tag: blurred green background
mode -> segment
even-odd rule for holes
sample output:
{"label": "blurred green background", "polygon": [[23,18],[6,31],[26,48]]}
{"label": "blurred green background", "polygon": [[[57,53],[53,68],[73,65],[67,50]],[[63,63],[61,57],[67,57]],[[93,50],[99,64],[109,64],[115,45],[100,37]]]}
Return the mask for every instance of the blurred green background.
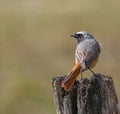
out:
{"label": "blurred green background", "polygon": [[[0,114],[56,114],[52,95],[51,82],[51,78],[54,76],[67,74],[68,72],[74,64],[74,54],[77,42],[73,39],[69,37],[69,35],[78,31],[87,31],[91,33],[101,44],[102,52],[98,63],[94,69],[94,71],[103,74],[112,76],[114,81],[116,90],[120,101],[120,78],[119,76],[120,72],[119,68],[120,62],[120,12],[120,0],[0,0]],[[84,77],[90,78],[91,72],[87,71],[84,73]]]}

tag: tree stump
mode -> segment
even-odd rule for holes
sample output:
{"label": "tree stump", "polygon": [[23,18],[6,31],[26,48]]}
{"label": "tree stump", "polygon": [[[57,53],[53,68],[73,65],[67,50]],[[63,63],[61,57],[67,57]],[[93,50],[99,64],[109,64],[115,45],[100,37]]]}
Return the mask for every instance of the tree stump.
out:
{"label": "tree stump", "polygon": [[67,92],[62,88],[61,87],[61,82],[63,81],[64,77],[65,76],[58,76],[53,78],[52,81],[52,86],[53,92],[54,102],[56,106],[56,110],[57,114],[120,114],[119,108],[118,101],[112,78],[108,76],[105,76],[100,74],[96,74],[92,76],[90,80],[86,78],[84,78],[79,81],[77,80],[72,88],[69,92]]}

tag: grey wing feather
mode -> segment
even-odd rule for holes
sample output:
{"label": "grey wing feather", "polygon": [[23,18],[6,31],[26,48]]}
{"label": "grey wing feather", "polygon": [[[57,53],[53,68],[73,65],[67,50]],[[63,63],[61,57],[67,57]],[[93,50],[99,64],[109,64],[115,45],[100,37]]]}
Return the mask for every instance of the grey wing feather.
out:
{"label": "grey wing feather", "polygon": [[91,62],[97,58],[98,58],[98,57],[100,53],[100,48],[98,42],[97,42],[94,40],[87,40],[83,42],[78,44],[76,50],[76,54],[75,55],[81,66],[83,70],[87,68],[86,67],[90,64],[91,64]]}

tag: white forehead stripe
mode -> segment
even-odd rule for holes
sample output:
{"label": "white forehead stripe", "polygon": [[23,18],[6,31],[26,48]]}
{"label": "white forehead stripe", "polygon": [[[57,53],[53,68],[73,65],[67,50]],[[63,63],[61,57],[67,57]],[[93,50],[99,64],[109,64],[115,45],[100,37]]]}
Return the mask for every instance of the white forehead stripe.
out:
{"label": "white forehead stripe", "polygon": [[83,31],[79,31],[81,32],[77,32],[76,34],[87,34],[87,32]]}

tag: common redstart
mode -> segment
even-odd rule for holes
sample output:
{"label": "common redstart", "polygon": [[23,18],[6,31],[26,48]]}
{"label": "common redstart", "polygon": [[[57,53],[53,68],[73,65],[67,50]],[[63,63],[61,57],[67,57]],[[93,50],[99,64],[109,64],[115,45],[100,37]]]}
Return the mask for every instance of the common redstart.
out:
{"label": "common redstart", "polygon": [[79,31],[81,32],[78,32],[70,36],[76,38],[78,43],[76,48],[75,55],[75,64],[68,74],[62,82],[61,87],[65,89],[66,91],[70,91],[70,90],[74,83],[80,72],[82,73],[84,71],[88,69],[93,73],[95,73],[90,69],[93,68],[95,66],[98,60],[99,55],[101,51],[100,49],[100,45],[99,44],[95,39],[90,33],[83,31]]}

